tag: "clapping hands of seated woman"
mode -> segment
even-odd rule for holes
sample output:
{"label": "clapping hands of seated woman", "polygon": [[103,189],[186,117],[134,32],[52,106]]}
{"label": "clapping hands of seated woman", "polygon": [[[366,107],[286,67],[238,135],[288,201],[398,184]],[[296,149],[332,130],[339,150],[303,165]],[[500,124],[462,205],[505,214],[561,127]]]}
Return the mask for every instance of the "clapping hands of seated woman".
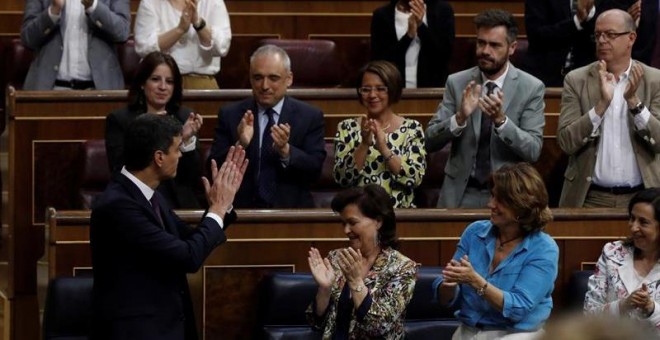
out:
{"label": "clapping hands of seated woman", "polygon": [[333,270],[331,264],[327,258],[323,258],[319,253],[318,249],[312,247],[309,252],[308,261],[310,269],[314,279],[319,286],[319,288],[329,291],[331,287],[335,280],[335,275]]}
{"label": "clapping hands of seated woman", "polygon": [[187,146],[191,137],[197,135],[203,124],[203,119],[201,115],[193,112],[191,112],[183,127],[182,138]]}
{"label": "clapping hands of seated woman", "polygon": [[469,285],[476,281],[479,274],[477,274],[471,264],[467,255],[463,255],[459,262],[458,260],[452,259],[443,270],[442,273],[444,278],[443,285],[448,286],[454,286],[457,284],[467,284]]}
{"label": "clapping hands of seated woman", "polygon": [[629,296],[625,298],[621,312],[626,313],[633,309],[637,309],[641,311],[644,315],[650,315],[654,311],[655,307],[655,303],[650,294],[648,287],[645,282],[641,287],[634,291]]}

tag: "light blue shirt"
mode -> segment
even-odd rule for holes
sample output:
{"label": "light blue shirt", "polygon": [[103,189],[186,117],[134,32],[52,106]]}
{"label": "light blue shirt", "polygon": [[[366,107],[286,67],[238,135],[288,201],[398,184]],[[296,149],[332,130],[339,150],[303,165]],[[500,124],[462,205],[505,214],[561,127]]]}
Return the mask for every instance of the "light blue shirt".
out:
{"label": "light blue shirt", "polygon": [[[471,326],[480,325],[487,327],[517,331],[533,331],[541,328],[549,316],[553,306],[551,294],[558,271],[558,261],[559,251],[556,243],[547,233],[537,232],[527,235],[519,245],[489,274],[489,269],[494,257],[497,237],[490,221],[485,220],[475,222],[469,225],[462,235],[453,258],[457,260],[467,255],[475,271],[489,282],[487,283],[503,291],[504,299],[503,311],[499,312],[482,297],[478,296],[474,288],[468,285],[459,285],[453,303],[458,309],[455,315],[462,322]],[[435,293],[442,282],[442,276],[433,283]]]}

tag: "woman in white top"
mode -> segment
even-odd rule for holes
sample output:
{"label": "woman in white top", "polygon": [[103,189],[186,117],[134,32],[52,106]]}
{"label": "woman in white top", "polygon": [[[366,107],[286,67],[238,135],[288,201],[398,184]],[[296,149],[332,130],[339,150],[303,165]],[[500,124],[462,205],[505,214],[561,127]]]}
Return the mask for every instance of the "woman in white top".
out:
{"label": "woman in white top", "polygon": [[629,225],[631,234],[626,240],[607,243],[604,247],[595,272],[590,278],[584,304],[584,311],[590,313],[609,313],[647,321],[660,331],[660,189],[654,188],[641,191],[631,198],[628,209],[629,213]]}
{"label": "woman in white top", "polygon": [[226,55],[229,49],[231,40],[231,31],[228,13],[223,0],[142,0],[138,9],[135,27],[136,52],[142,57],[153,51],[160,51],[172,55],[179,67],[183,76],[183,88],[188,89],[217,89],[218,85],[214,75],[220,71],[220,58]]}

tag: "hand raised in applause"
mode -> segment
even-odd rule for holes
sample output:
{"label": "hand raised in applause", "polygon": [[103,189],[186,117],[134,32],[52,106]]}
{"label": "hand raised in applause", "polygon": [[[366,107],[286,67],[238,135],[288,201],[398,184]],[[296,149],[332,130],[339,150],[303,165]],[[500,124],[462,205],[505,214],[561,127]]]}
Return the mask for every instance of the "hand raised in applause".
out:
{"label": "hand raised in applause", "polygon": [[629,108],[632,108],[640,102],[640,100],[636,93],[639,86],[643,79],[644,75],[644,71],[642,66],[638,63],[633,61],[633,64],[629,73],[628,83],[627,84],[623,95],[627,102]]}
{"label": "hand raised in applause", "polygon": [[231,146],[225,160],[219,170],[215,160],[211,160],[211,171],[213,182],[212,186],[207,178],[202,177],[203,182],[209,207],[208,211],[215,213],[222,218],[232,204],[234,197],[240,186],[248,164],[248,159],[245,158],[245,150],[240,146]]}
{"label": "hand raised in applause", "polygon": [[615,83],[615,78],[613,74],[607,70],[607,63],[603,60],[599,60],[597,67],[599,75],[599,82],[601,98],[596,105],[595,110],[596,114],[602,117],[605,112],[609,106],[612,100],[614,91]]}
{"label": "hand raised in applause", "polygon": [[594,0],[578,0],[577,3],[576,14],[578,18],[578,21],[583,22],[587,20],[589,13],[593,7],[594,5]]}
{"label": "hand raised in applause", "polygon": [[254,135],[254,115],[251,110],[247,110],[244,114],[239,124],[238,128],[238,132],[239,142],[244,148],[248,147],[252,140]]}
{"label": "hand raised in applause", "polygon": [[374,141],[375,147],[381,154],[385,154],[385,150],[386,151],[390,150],[387,146],[386,135],[383,128],[377,120],[373,119],[368,119],[367,122],[369,131],[370,131]]}
{"label": "hand raised in applause", "polygon": [[192,13],[193,9],[191,9],[190,1],[186,1],[185,7],[184,8],[181,12],[179,23],[177,26],[177,30],[178,29],[180,34],[184,34],[189,31],[190,26],[192,23]]}
{"label": "hand raised in applause", "polygon": [[482,112],[490,117],[492,121],[496,123],[500,123],[504,119],[505,115],[502,110],[504,98],[503,100],[504,95],[502,91],[497,91],[488,96],[484,96],[479,98],[479,102],[478,106]]}
{"label": "hand raised in applause", "polygon": [[65,4],[65,0],[52,0],[51,3],[51,8],[52,14],[56,15],[60,15],[63,8],[64,8]]}
{"label": "hand raised in applause", "polygon": [[444,281],[448,283],[454,283],[471,285],[478,280],[479,274],[475,272],[471,264],[467,255],[464,255],[460,260],[456,260],[452,259],[445,268],[442,273],[444,278]]}
{"label": "hand raised in applause", "polygon": [[278,152],[281,158],[285,158],[289,157],[290,153],[289,137],[291,128],[289,124],[285,123],[286,124],[276,124],[271,127],[271,136],[273,140],[273,146],[274,150]]}
{"label": "hand raised in applause", "polygon": [[362,256],[360,250],[356,250],[350,247],[349,247],[338,250],[338,262],[341,270],[349,285],[350,288],[354,290],[362,285],[366,273],[363,273],[362,260]]}
{"label": "hand raised in applause", "polygon": [[332,267],[330,261],[326,258],[321,257],[318,249],[312,247],[309,252],[308,261],[310,269],[314,279],[319,286],[319,288],[324,290],[329,291],[331,287],[335,281],[335,275]]}
{"label": "hand raised in applause", "polygon": [[639,309],[646,315],[650,314],[655,308],[655,304],[653,300],[650,295],[648,287],[645,282],[641,287],[631,293],[624,301],[623,307],[621,311],[622,313],[626,313],[632,309]]}
{"label": "hand raised in applause", "polygon": [[189,144],[190,139],[198,133],[201,128],[203,124],[203,119],[201,115],[193,112],[192,111],[183,126],[182,138],[185,144]]}
{"label": "hand raised in applause", "polygon": [[466,120],[470,117],[478,106],[479,100],[481,93],[481,86],[474,81],[470,81],[464,90],[462,96],[461,105],[456,115],[456,120],[459,126],[464,125]]}
{"label": "hand raised in applause", "polygon": [[635,23],[635,28],[638,28],[641,16],[641,0],[638,0],[632,4],[627,10],[627,11],[631,16],[633,19]]}
{"label": "hand raised in applause", "polygon": [[195,25],[196,24],[198,23],[199,19],[199,17],[197,9],[197,0],[186,0],[186,6],[191,16],[191,24]]}
{"label": "hand raised in applause", "polygon": [[361,136],[361,144],[368,147],[369,146],[374,145],[374,134],[370,123],[370,119],[367,118],[367,116],[362,116],[359,121],[361,128],[360,134]]}
{"label": "hand raised in applause", "polygon": [[414,38],[417,34],[418,28],[423,22],[423,19],[426,13],[426,7],[423,0],[410,0],[409,2],[410,12],[411,14],[408,20],[408,27],[407,34],[410,38]]}

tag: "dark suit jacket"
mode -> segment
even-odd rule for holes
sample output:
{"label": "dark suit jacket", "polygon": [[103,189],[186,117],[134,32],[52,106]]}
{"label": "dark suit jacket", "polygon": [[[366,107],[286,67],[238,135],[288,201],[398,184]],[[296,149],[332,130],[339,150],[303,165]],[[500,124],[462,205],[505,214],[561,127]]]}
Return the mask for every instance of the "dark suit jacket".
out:
{"label": "dark suit jacket", "polygon": [[[197,148],[193,151],[183,153],[177,168],[177,174],[175,179],[163,181],[157,190],[177,209],[182,209],[186,208],[193,209],[203,207],[206,203],[203,197],[201,184],[202,164],[199,148]],[[112,112],[107,116],[106,121],[105,139],[106,141],[106,152],[111,172],[119,172],[124,164],[124,134],[133,120],[142,113],[133,111],[126,107]],[[167,113],[177,118],[183,124],[187,119],[192,109],[181,107],[177,113]]]}
{"label": "dark suit jacket", "polygon": [[[653,53],[657,39],[656,34],[656,25],[660,24],[658,21],[658,0],[642,0],[642,10],[639,25],[637,29],[637,38],[633,47],[632,56],[633,58],[651,66],[658,67],[659,65],[653,65],[652,61]],[[626,11],[636,0],[603,0],[602,6],[603,11],[608,9],[617,8]]]}
{"label": "dark suit jacket", "polygon": [[[452,47],[455,35],[454,24],[454,13],[449,4],[443,0],[426,0],[427,10],[427,20],[428,26],[423,24],[418,28],[418,36],[421,42],[417,71],[417,87],[443,87],[448,74],[448,66],[452,51]],[[397,38],[394,21],[396,0],[375,10],[372,17],[371,26],[371,54],[372,60],[386,60],[394,63],[405,81],[405,56],[412,39],[405,34],[400,40]]]}
{"label": "dark suit jacket", "polygon": [[[117,56],[115,44],[124,42],[128,39],[130,32],[130,0],[98,0],[96,9],[91,14],[86,14],[86,21],[90,31],[88,43],[88,57],[92,78],[96,89],[103,90],[124,88],[123,74]],[[35,52],[35,57],[28,72],[24,85],[25,90],[51,90],[54,86],[62,56],[63,33],[66,23],[66,5],[62,12],[60,20],[54,24],[47,12],[52,0],[26,0],[25,5],[23,22],[21,28],[21,42],[27,47]]]}
{"label": "dark suit jacket", "polygon": [[[205,216],[197,228],[192,228],[180,220],[165,201],[161,199],[161,213],[164,223],[164,229],[159,223],[153,208],[136,185],[122,174],[115,174],[106,190],[95,203],[91,216],[90,239],[94,277],[93,300],[93,333],[95,339],[178,339],[196,339],[197,337],[190,295],[185,274],[197,271],[214,248],[226,241],[225,233],[215,220]],[[225,228],[236,219],[235,211],[224,217]]]}
{"label": "dark suit jacket", "polygon": [[526,64],[529,72],[543,81],[548,86],[561,87],[563,83],[562,71],[569,51],[573,47],[573,68],[581,67],[595,60],[595,44],[592,39],[596,17],[582,24],[583,29],[578,31],[573,20],[570,5],[570,0],[525,0],[525,22],[529,44]]}
{"label": "dark suit jacket", "polygon": [[[322,166],[326,156],[324,137],[324,122],[323,113],[317,108],[286,95],[279,120],[279,124],[288,123],[291,127],[289,140],[290,148],[289,165],[285,167],[277,160],[277,180],[273,208],[313,208],[314,204],[309,188],[311,183],[317,181],[321,174]],[[212,158],[221,165],[231,145],[235,145],[238,140],[238,133],[237,129],[245,111],[249,109],[254,113],[254,136],[246,151],[249,164],[243,181],[234,201],[234,208],[256,208],[260,207],[257,201],[257,169],[259,162],[260,131],[257,104],[252,97],[239,102],[230,104],[220,109],[218,116],[218,124],[207,167]]]}

